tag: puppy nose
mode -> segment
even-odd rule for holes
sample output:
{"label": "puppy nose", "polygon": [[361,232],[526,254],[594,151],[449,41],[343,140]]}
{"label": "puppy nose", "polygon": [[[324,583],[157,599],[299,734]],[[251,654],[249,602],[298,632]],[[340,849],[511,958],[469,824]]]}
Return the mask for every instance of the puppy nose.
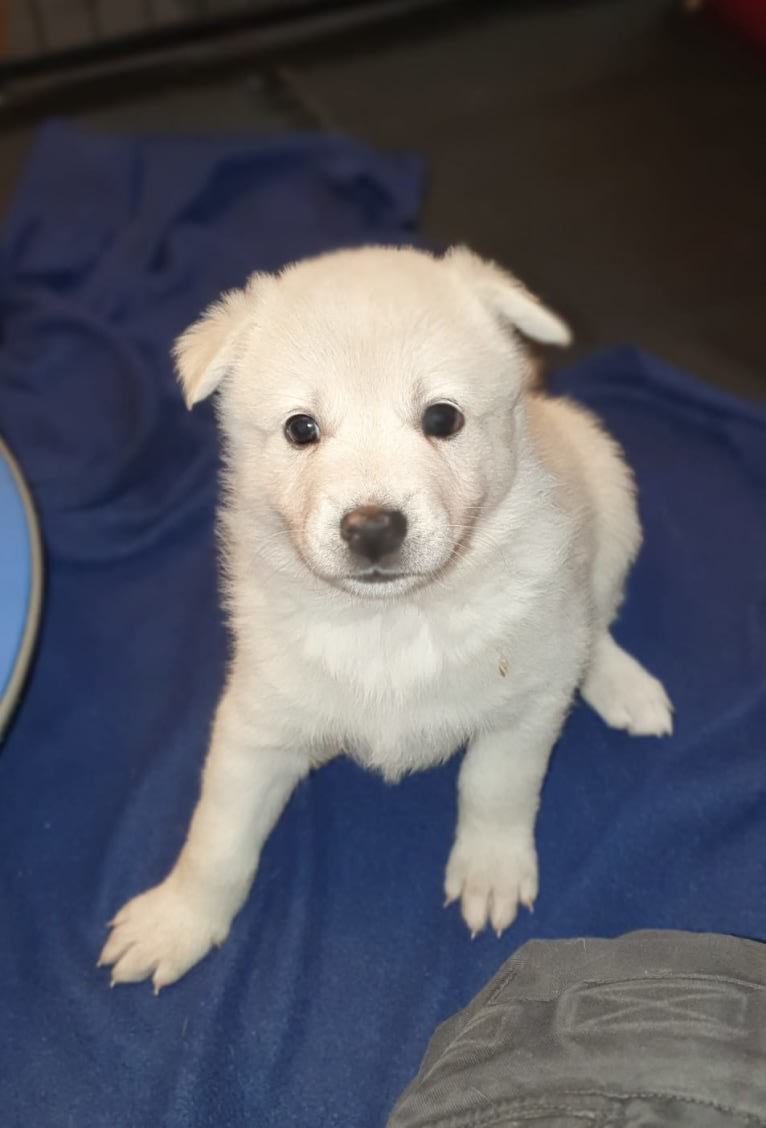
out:
{"label": "puppy nose", "polygon": [[401,546],[405,538],[407,530],[407,519],[401,511],[387,509],[372,505],[364,505],[345,514],[340,523],[341,535],[353,552],[374,562],[397,551]]}

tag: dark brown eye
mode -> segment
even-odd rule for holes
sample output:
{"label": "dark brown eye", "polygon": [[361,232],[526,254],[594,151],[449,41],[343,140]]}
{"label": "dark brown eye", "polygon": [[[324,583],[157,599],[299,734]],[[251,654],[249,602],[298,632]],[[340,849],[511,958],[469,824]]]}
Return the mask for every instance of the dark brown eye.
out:
{"label": "dark brown eye", "polygon": [[320,437],[320,431],[318,423],[313,417],[303,414],[296,414],[288,419],[285,424],[284,431],[287,438],[293,445],[302,446],[318,442]]}
{"label": "dark brown eye", "polygon": [[429,436],[444,439],[448,438],[458,433],[464,425],[465,420],[459,409],[453,403],[434,403],[425,409],[422,418],[422,428],[425,434]]}

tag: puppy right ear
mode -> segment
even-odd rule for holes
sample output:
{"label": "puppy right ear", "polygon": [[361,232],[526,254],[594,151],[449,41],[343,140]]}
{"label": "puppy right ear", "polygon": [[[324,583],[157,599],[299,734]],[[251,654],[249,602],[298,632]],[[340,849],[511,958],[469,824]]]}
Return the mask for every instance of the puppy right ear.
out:
{"label": "puppy right ear", "polygon": [[255,306],[257,291],[267,276],[256,274],[249,279],[245,289],[229,291],[208,307],[204,314],[177,339],[172,350],[177,376],[188,408],[208,397],[216,390],[236,359],[243,331],[249,323]]}
{"label": "puppy right ear", "polygon": [[564,321],[537,298],[514,276],[494,263],[483,259],[464,246],[454,246],[446,252],[445,261],[469,285],[485,306],[498,318],[507,322],[530,340],[538,343],[565,346],[571,342],[571,331]]}

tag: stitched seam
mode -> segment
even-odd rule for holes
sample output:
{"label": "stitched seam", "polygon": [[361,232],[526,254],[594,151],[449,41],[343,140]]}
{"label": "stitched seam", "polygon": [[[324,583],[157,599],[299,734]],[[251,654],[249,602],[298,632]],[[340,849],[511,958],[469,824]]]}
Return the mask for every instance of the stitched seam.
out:
{"label": "stitched seam", "polygon": [[[756,990],[762,993],[766,989],[766,985],[759,982],[711,974],[661,973],[654,975],[649,974],[646,978],[637,976],[608,978],[599,980],[582,979],[565,986],[559,993],[548,995],[519,995],[510,1000],[504,1000],[502,1005],[525,1003],[545,1003],[558,1001],[564,993],[574,989],[645,983],[647,979],[652,982],[660,980],[670,983],[675,982],[698,982],[731,984]],[[492,1005],[499,991],[507,984],[506,980],[489,998],[486,1005]]]}
{"label": "stitched seam", "polygon": [[605,1114],[601,1112],[594,1113],[587,1110],[573,1110],[566,1105],[552,1104],[525,1104],[522,1108],[517,1101],[499,1101],[490,1109],[474,1110],[466,1114],[454,1114],[438,1121],[421,1121],[422,1128],[489,1128],[495,1124],[502,1124],[510,1115],[516,1120],[528,1120],[532,1117],[537,1117],[542,1114],[559,1114],[589,1122],[592,1128],[603,1128]]}
{"label": "stitched seam", "polygon": [[513,979],[517,978],[517,968],[512,966],[504,977],[503,977],[489,997],[487,1001],[487,1005],[492,1005],[495,1001],[499,993],[503,991]]}
{"label": "stitched seam", "polygon": [[[430,1068],[423,1074],[418,1073],[417,1078],[421,1083],[431,1077],[433,1073],[449,1055],[455,1046],[476,1023],[480,1023],[483,1019],[483,1011],[480,1012],[459,1029]],[[485,1005],[492,1006],[498,995],[516,975],[516,967],[511,967],[501,981],[487,999]],[[472,1005],[470,1001],[464,1010]],[[458,1018],[454,1014],[451,1018]]]}

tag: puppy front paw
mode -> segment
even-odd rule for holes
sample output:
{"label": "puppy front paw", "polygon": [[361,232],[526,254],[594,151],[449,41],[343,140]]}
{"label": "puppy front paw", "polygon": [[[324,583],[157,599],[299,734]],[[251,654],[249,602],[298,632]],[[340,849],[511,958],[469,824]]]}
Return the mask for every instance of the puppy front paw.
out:
{"label": "puppy front paw", "polygon": [[222,944],[228,934],[231,920],[198,897],[193,897],[172,874],[165,881],[134,898],[125,905],[110,923],[112,930],[99,958],[98,966],[112,965],[111,984],[136,982],[151,977],[156,995],[162,987],[176,981],[208,953],[212,946]]}
{"label": "puppy front paw", "polygon": [[515,918],[520,904],[532,910],[538,891],[538,865],[534,842],[522,835],[505,830],[492,829],[483,831],[459,832],[448,861],[445,882],[446,904],[459,900],[463,917],[473,937],[489,922],[499,937]]}

